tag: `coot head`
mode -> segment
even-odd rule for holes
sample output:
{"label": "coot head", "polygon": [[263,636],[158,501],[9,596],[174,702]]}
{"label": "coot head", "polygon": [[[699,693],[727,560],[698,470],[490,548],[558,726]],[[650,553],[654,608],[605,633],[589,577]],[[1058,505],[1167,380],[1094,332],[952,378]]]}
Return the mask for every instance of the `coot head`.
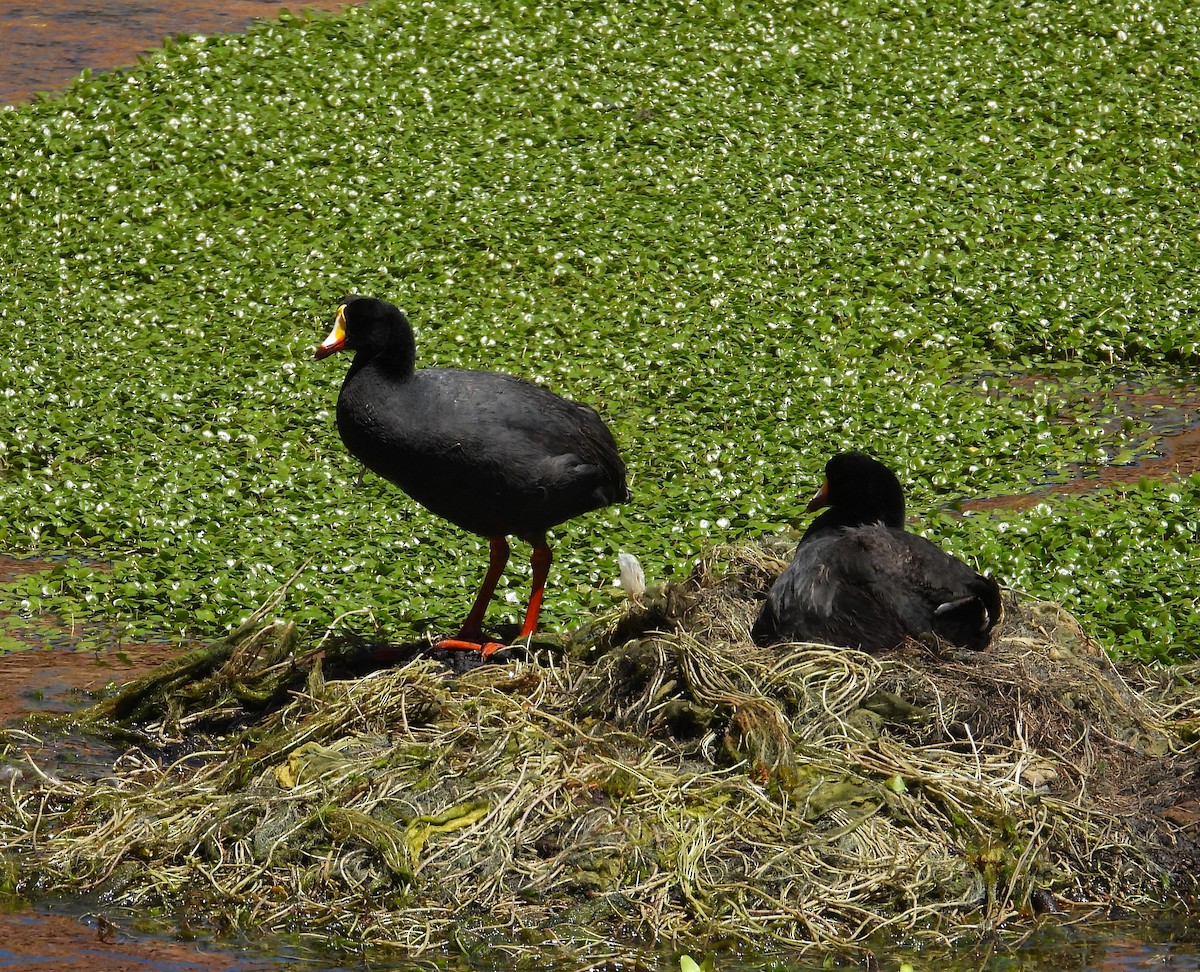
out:
{"label": "coot head", "polygon": [[415,358],[415,347],[411,325],[402,311],[389,302],[374,298],[352,295],[344,298],[334,315],[329,335],[314,351],[314,359],[319,360],[339,351],[352,350],[368,358],[380,357],[404,368],[411,368]]}
{"label": "coot head", "polygon": [[892,471],[879,461],[861,452],[847,452],[835,456],[826,463],[824,483],[806,508],[806,513],[829,507],[810,527],[808,534],[836,528],[861,526],[880,522],[889,528],[902,529],[904,525],[905,507],[902,485]]}

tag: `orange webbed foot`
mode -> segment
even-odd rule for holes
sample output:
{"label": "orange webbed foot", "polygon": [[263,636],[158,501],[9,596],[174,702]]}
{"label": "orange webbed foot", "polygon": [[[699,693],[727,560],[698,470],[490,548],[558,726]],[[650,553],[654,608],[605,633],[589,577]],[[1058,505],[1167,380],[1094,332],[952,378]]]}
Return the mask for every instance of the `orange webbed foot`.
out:
{"label": "orange webbed foot", "polygon": [[510,646],[498,642],[466,640],[460,636],[459,637],[442,639],[434,643],[434,649],[459,650],[469,650],[478,652],[484,660],[488,659],[497,652],[505,650]]}

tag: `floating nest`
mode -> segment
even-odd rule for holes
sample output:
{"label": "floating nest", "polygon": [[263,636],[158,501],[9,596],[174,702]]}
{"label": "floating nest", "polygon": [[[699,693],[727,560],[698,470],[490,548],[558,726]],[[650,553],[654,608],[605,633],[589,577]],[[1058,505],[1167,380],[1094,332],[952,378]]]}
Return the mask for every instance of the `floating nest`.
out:
{"label": "floating nest", "polygon": [[1019,915],[1097,907],[1137,913],[1196,901],[1200,829],[1200,667],[1118,670],[1071,616],[1053,604],[1007,595],[1006,616],[989,650],[976,655],[917,643],[877,656],[813,645],[757,649],[746,635],[758,602],[784,563],[771,549],[723,548],[699,564],[691,576],[554,647],[538,645],[529,657],[457,673],[414,647],[397,652],[407,661],[367,672],[362,644],[343,638],[305,646],[292,626],[255,621],[211,648],[190,653],[71,718],[69,729],[120,743],[118,759],[101,773],[50,771],[30,751],[67,726],[45,722],[10,731],[0,761],[10,768],[0,802],[0,861],[11,887],[27,897],[82,894],[220,929],[295,936],[319,946],[510,952],[541,967],[550,951],[594,958],[634,943],[853,951],[878,932],[945,941],[1006,927]]}

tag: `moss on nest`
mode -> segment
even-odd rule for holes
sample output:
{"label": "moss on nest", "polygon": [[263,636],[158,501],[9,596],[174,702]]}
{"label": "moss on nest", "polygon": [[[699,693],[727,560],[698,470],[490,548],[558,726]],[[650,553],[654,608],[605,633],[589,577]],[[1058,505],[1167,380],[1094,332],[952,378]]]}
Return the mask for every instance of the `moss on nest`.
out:
{"label": "moss on nest", "polygon": [[475,943],[531,956],[595,941],[723,942],[758,947],[856,948],[871,934],[890,929],[942,940],[1003,923],[1047,900],[1152,908],[1196,893],[1197,823],[1185,813],[1198,778],[1196,669],[1118,671],[1064,610],[1009,595],[1005,620],[988,652],[960,654],[916,644],[876,657],[812,644],[760,650],[745,635],[757,603],[782,561],[769,549],[716,550],[689,578],[576,637],[566,650],[537,647],[530,658],[453,675],[412,648],[406,664],[347,677],[358,651],[347,643],[305,647],[290,626],[251,624],[224,642],[180,660],[75,717],[89,731],[138,741],[101,780],[43,774],[23,752],[28,737],[11,733],[5,755],[25,772],[0,798],[0,847],[25,893],[86,893],[231,927],[419,951]]}

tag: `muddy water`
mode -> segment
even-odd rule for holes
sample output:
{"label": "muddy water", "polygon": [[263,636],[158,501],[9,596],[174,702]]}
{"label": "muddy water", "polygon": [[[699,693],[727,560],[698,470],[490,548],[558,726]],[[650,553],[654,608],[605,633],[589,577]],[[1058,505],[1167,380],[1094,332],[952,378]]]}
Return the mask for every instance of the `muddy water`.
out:
{"label": "muddy water", "polygon": [[[95,698],[108,684],[124,684],[183,651],[185,646],[161,642],[121,644],[108,632],[87,624],[71,624],[53,617],[26,618],[6,604],[0,607],[0,628],[10,645],[22,649],[0,656],[0,726],[19,727],[24,717],[34,713],[70,711]],[[253,959],[160,936],[130,933],[101,910],[82,918],[76,913],[56,914],[49,907],[28,908],[0,894],[0,970],[47,969],[62,972],[248,972],[278,968],[277,963]],[[112,766],[113,752],[90,749],[86,741],[47,748],[31,741],[21,747],[44,771],[55,772],[58,766],[78,774],[88,764],[95,773]],[[0,557],[0,582],[11,582],[22,576],[51,569],[55,564],[43,560]],[[8,785],[13,765],[0,761],[0,785]],[[101,650],[75,650],[82,642]]]}
{"label": "muddy water", "polygon": [[[85,704],[111,683],[122,684],[177,655],[188,646],[173,642],[144,642],[125,644],[117,633],[96,624],[73,622],[51,616],[28,618],[8,605],[0,605],[0,647],[14,649],[8,654],[0,654],[0,725],[7,725],[32,712],[64,712]],[[15,558],[0,556],[0,583],[12,583],[24,576],[52,569],[55,563],[37,558]]]}
{"label": "muddy water", "polygon": [[266,972],[281,966],[263,961],[249,961],[191,944],[144,936],[135,938],[109,925],[97,915],[78,917],[28,912],[0,913],[0,970],[43,970],[59,972],[211,972]]}
{"label": "muddy water", "polygon": [[0,0],[0,103],[18,103],[32,99],[37,94],[60,90],[86,68],[98,72],[135,63],[138,55],[160,45],[163,38],[175,35],[241,31],[257,18],[276,18],[282,9],[336,10],[362,0],[299,0],[287,4],[272,0]]}
{"label": "muddy water", "polygon": [[[1200,385],[1182,382],[1150,382],[1129,380],[1118,382],[1105,391],[1076,398],[1072,405],[1069,391],[1063,393],[1063,402],[1054,419],[1065,424],[1080,421],[1079,413],[1090,415],[1101,409],[1110,417],[1103,422],[1114,458],[1109,464],[1068,469],[1068,480],[1044,486],[1032,484],[1029,491],[1011,495],[973,499],[962,502],[961,510],[1026,509],[1059,494],[1079,494],[1106,487],[1135,484],[1144,478],[1170,480],[1200,472]],[[1038,383],[1055,388],[1055,380],[1033,376],[1023,376],[1004,380],[1014,391],[1027,391]],[[1126,434],[1126,427],[1139,429],[1136,435]]]}

